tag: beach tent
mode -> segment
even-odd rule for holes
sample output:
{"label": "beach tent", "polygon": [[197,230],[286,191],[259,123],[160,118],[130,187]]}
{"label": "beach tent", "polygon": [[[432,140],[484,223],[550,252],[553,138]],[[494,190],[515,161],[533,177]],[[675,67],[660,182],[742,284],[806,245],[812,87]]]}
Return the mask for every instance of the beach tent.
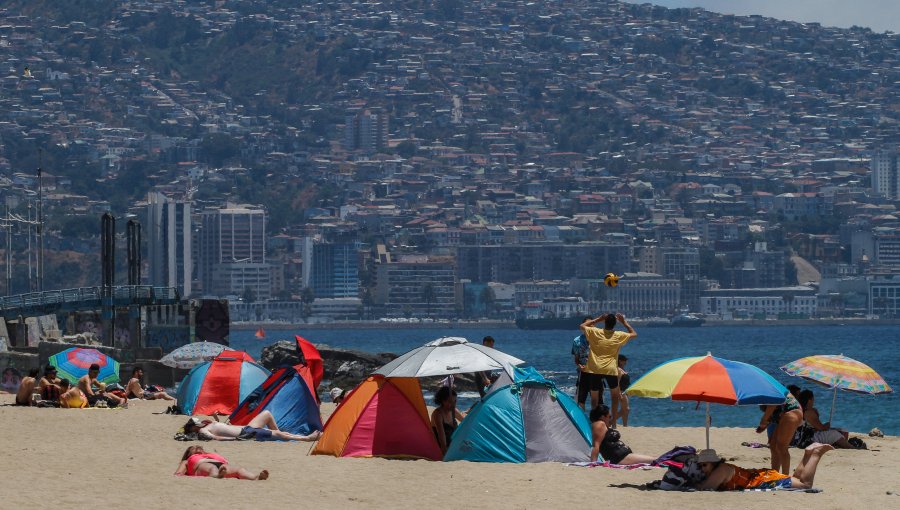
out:
{"label": "beach tent", "polygon": [[317,400],[311,388],[312,384],[308,368],[302,364],[294,367],[283,367],[276,370],[258,387],[245,398],[231,415],[229,421],[236,425],[246,425],[256,416],[264,410],[270,410],[279,429],[294,434],[307,435],[314,431],[319,431],[323,428]]}
{"label": "beach tent", "polygon": [[590,462],[591,438],[590,425],[583,412],[572,399],[558,389],[535,370],[515,368],[513,377],[514,383],[498,388],[493,385],[486,396],[473,407],[454,433],[444,461],[463,460],[481,462]]}
{"label": "beach tent", "polygon": [[441,459],[441,452],[431,428],[428,414],[418,380],[414,378],[386,378],[380,375],[373,375],[356,387],[336,409],[325,425],[323,433],[312,453],[342,457],[381,457]]}
{"label": "beach tent", "polygon": [[217,411],[223,414],[230,414],[247,395],[263,383],[270,374],[268,370],[257,364],[246,353],[239,351],[225,350],[211,361],[199,364],[191,370],[178,386],[176,393],[177,404],[184,414],[190,415],[197,414],[210,415]]}

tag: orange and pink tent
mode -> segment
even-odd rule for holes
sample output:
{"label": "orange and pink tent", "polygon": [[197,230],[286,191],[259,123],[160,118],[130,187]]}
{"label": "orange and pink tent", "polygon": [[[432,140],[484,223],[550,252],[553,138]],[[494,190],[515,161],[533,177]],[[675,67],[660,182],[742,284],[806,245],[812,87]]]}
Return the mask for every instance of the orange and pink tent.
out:
{"label": "orange and pink tent", "polygon": [[380,375],[375,375],[368,378],[355,388],[336,409],[325,425],[323,433],[311,454],[330,455],[341,457],[373,457],[418,458],[441,460],[442,455],[433,433],[419,382],[417,378],[386,378]]}

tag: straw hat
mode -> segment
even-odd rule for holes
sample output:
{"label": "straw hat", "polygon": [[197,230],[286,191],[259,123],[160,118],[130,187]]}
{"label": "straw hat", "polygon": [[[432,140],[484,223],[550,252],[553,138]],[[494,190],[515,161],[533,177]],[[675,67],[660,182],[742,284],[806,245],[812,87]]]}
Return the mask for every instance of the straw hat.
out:
{"label": "straw hat", "polygon": [[700,463],[717,463],[724,460],[714,449],[704,449],[699,452],[696,460]]}

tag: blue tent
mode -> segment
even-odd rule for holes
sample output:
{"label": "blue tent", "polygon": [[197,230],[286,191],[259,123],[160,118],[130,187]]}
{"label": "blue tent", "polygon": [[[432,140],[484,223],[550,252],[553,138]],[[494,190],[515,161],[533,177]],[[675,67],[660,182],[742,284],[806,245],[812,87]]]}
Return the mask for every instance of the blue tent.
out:
{"label": "blue tent", "polygon": [[451,443],[444,457],[444,461],[463,460],[482,462],[582,462],[590,460],[591,440],[590,424],[582,411],[571,398],[562,392],[532,368],[515,368],[511,383],[501,387],[493,385],[485,397],[475,405],[453,434]]}
{"label": "blue tent", "polygon": [[322,431],[323,427],[317,400],[310,388],[309,379],[302,376],[301,372],[309,372],[305,366],[299,365],[295,367],[283,367],[278,369],[256,389],[246,396],[229,418],[231,423],[237,425],[246,425],[256,416],[264,410],[270,410],[279,429],[289,433],[307,435],[314,431]]}

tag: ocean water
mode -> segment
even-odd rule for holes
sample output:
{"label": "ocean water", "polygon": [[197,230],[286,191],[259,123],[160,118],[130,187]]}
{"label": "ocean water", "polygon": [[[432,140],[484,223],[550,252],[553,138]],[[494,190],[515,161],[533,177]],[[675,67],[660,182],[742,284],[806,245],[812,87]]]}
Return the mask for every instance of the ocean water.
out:
{"label": "ocean water", "polygon": [[[815,354],[842,354],[866,363],[877,371],[896,390],[900,389],[900,326],[783,326],[764,327],[638,328],[639,336],[620,351],[629,357],[628,368],[634,382],[644,373],[661,363],[674,358],[705,355],[709,351],[715,356],[752,364],[766,371],[785,384],[796,384],[815,391],[816,405],[824,422],[829,416],[833,392],[825,387],[782,373],[779,367],[799,358]],[[232,348],[244,350],[256,358],[267,344],[299,334],[312,342],[361,351],[402,353],[442,336],[462,336],[477,343],[486,334],[495,337],[496,348],[528,362],[570,395],[574,394],[575,374],[570,348],[577,331],[541,331],[510,329],[419,329],[412,326],[408,329],[342,329],[304,330],[300,324],[295,331],[270,331],[266,339],[256,340],[253,331],[236,330],[231,333]],[[886,434],[900,435],[900,398],[897,393],[873,396],[838,391],[833,426],[863,433],[877,426]],[[630,425],[642,426],[704,426],[705,404],[631,397]],[[728,406],[711,404],[712,426],[727,427],[756,427],[761,414],[757,406]],[[460,408],[466,409],[478,395],[471,391],[460,394]]]}

